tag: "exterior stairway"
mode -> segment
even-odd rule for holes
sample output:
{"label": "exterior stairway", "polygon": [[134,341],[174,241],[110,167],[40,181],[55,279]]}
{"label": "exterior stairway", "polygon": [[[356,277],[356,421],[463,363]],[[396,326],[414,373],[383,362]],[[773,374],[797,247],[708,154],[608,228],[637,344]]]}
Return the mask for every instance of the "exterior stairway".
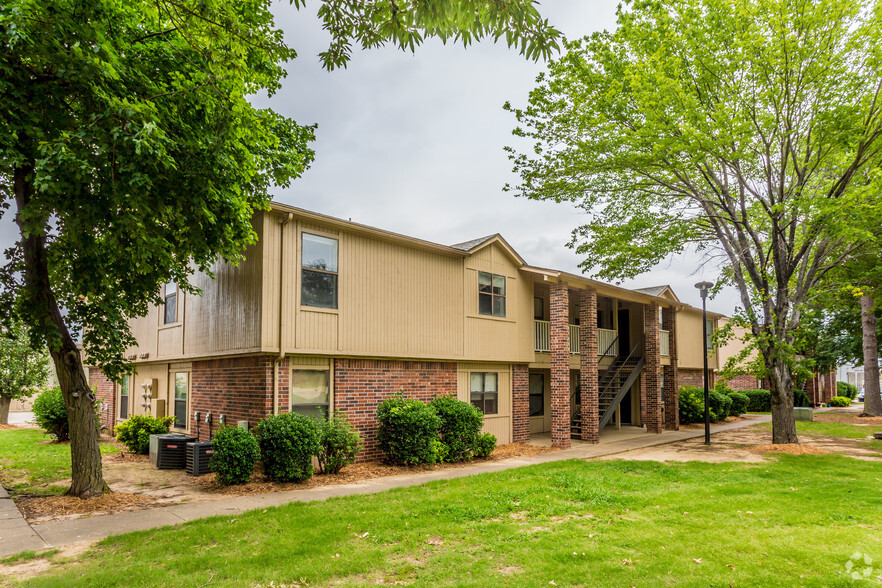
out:
{"label": "exterior stairway", "polygon": [[[638,354],[641,346],[637,345],[626,358],[619,355],[607,369],[600,373],[598,385],[600,422],[597,430],[602,430],[609,422],[623,399],[639,375],[646,359]],[[571,438],[577,439],[581,438],[582,423],[581,404],[581,387],[577,387],[571,398]]]}

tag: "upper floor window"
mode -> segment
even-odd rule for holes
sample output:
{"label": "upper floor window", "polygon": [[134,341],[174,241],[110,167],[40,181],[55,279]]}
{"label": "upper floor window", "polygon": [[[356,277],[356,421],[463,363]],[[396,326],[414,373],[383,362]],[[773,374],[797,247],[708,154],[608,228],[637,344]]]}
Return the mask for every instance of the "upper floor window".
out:
{"label": "upper floor window", "polygon": [[307,233],[303,233],[301,251],[301,305],[336,309],[338,305],[338,244],[337,240]]}
{"label": "upper floor window", "polygon": [[488,315],[502,317],[506,317],[506,300],[505,298],[506,280],[505,276],[498,275],[485,272],[478,272],[479,292],[479,313],[483,315]]}
{"label": "upper floor window", "polygon": [[164,285],[164,319],[163,324],[168,324],[176,322],[177,316],[176,308],[177,286],[175,282],[170,282]]}

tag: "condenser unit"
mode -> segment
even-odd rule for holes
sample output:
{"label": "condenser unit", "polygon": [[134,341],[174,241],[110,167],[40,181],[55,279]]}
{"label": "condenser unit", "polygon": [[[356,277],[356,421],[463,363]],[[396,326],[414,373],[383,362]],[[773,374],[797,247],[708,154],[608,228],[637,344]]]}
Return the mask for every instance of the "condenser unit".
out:
{"label": "condenser unit", "polygon": [[209,463],[214,451],[212,441],[206,442],[191,442],[186,444],[186,471],[188,475],[195,476],[200,476],[211,472]]}
{"label": "condenser unit", "polygon": [[198,440],[194,435],[174,434],[150,435],[149,456],[150,462],[159,469],[184,469],[186,464],[186,444]]}

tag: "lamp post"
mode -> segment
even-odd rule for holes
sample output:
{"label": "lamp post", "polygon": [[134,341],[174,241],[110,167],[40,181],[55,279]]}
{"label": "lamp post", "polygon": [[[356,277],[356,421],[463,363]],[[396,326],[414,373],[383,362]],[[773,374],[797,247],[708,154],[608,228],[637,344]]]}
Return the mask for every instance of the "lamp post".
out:
{"label": "lamp post", "polygon": [[694,285],[700,292],[702,303],[702,312],[703,336],[702,341],[704,368],[704,409],[705,431],[705,445],[710,445],[710,427],[709,404],[709,391],[708,362],[707,355],[708,351],[707,344],[707,331],[706,302],[708,291],[712,288],[714,284],[710,282],[703,281]]}

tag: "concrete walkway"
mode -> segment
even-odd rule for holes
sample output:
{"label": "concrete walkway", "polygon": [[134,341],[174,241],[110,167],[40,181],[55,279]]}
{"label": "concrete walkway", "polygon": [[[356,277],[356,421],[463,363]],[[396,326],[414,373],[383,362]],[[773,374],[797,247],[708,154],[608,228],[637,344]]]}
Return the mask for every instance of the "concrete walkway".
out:
{"label": "concrete walkway", "polygon": [[[18,520],[38,537],[40,545],[26,544],[15,535],[8,535],[0,529],[0,557],[31,549],[58,547],[75,543],[101,539],[114,534],[178,524],[195,519],[219,515],[235,515],[249,510],[297,502],[324,500],[332,497],[367,494],[439,480],[453,479],[477,474],[501,471],[524,466],[570,459],[588,459],[622,453],[635,449],[671,443],[703,436],[703,429],[668,431],[655,435],[635,430],[605,435],[599,444],[576,442],[570,449],[533,456],[478,463],[462,467],[366,480],[357,483],[215,500],[199,503],[175,505],[144,510],[39,524],[29,527],[19,514]],[[712,434],[770,421],[769,415],[754,415],[742,421],[712,426]]]}

